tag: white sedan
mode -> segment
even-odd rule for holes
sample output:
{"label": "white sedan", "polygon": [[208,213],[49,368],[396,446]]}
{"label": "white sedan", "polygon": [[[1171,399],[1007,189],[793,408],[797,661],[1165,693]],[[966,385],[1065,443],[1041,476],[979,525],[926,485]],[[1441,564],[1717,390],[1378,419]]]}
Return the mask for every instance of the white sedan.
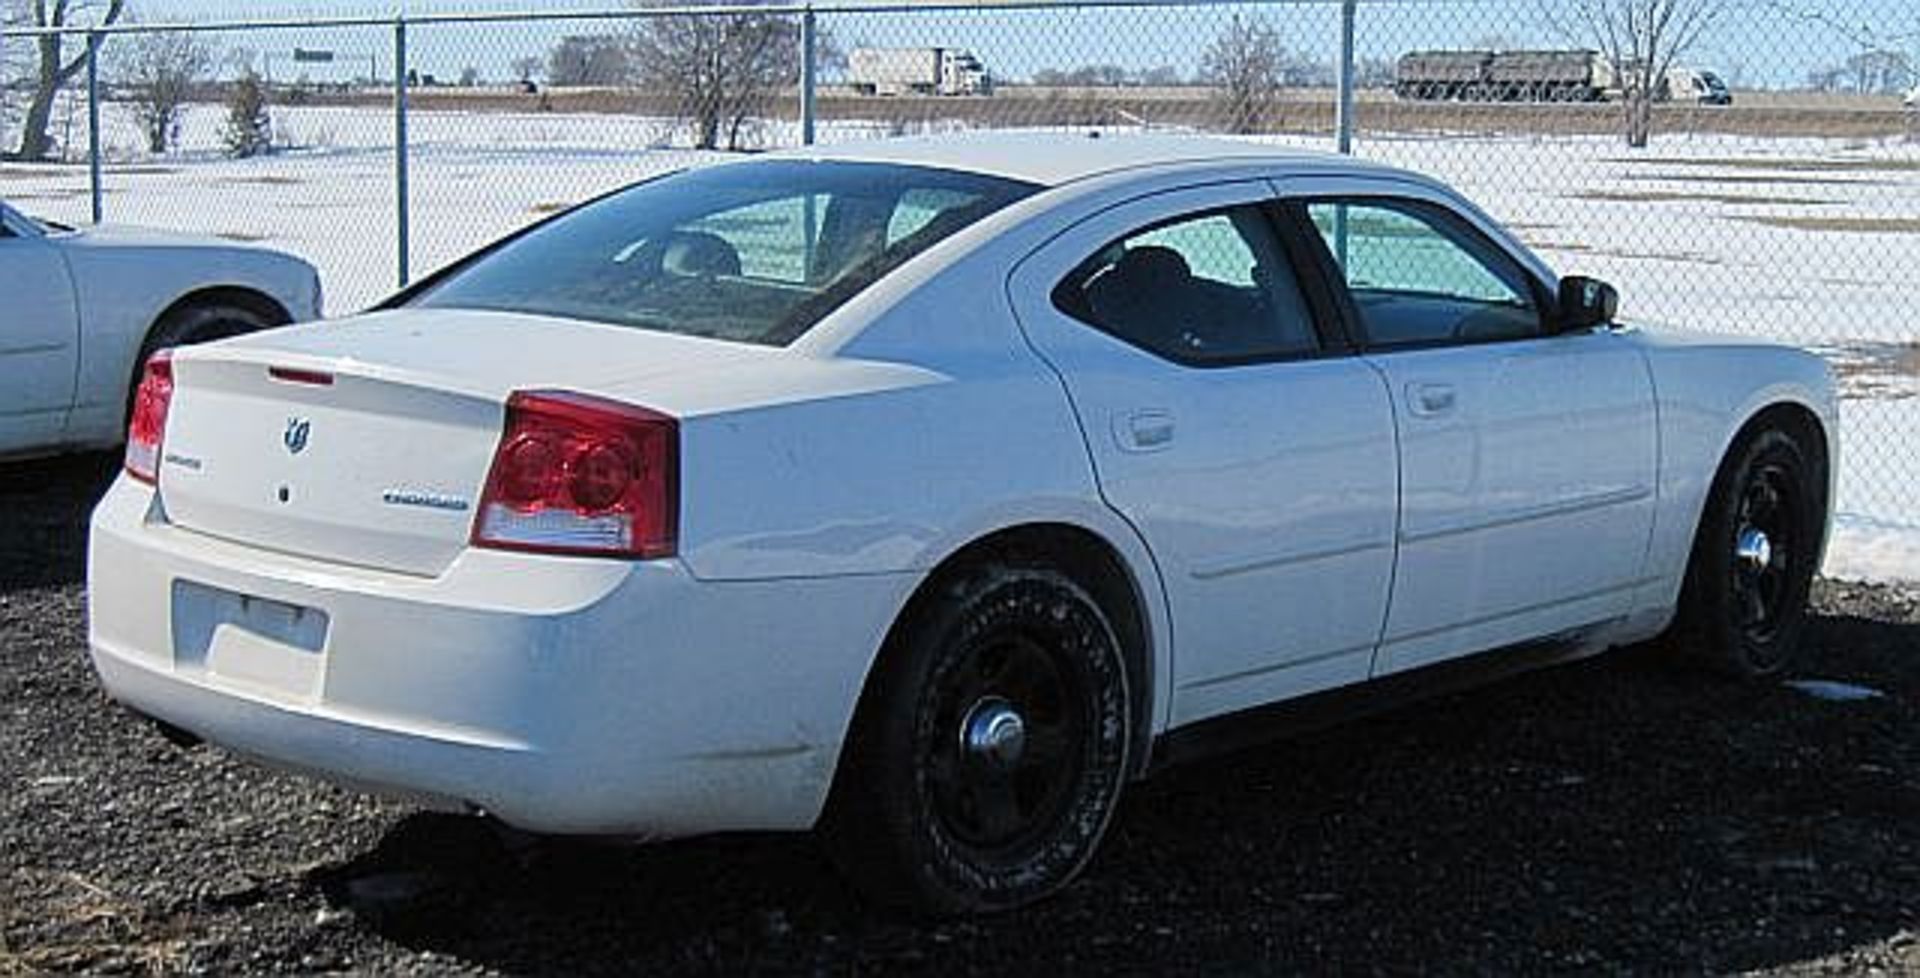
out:
{"label": "white sedan", "polygon": [[947,912],[1013,907],[1061,888],[1091,857],[1126,782],[1267,710],[1324,691],[1401,693],[1676,632],[1680,649],[1739,677],[1776,674],[1792,655],[1825,534],[1837,417],[1827,371],[1814,355],[1749,340],[1661,334],[1614,324],[1614,290],[1588,278],[1560,278],[1481,211],[1433,179],[1352,160],[1194,137],[1022,135],[886,141],[755,158],[652,179],[533,227],[465,260],[364,316],[186,349],[150,363],[133,419],[126,469],[92,521],[90,646],[112,696],[180,731],[274,763],[547,832],[648,838],[817,827],[851,877],[880,900]]}
{"label": "white sedan", "polygon": [[6,306],[0,313],[0,459],[118,445],[125,433],[131,392],[146,356],[161,348],[225,337],[320,315],[321,289],[314,268],[296,257],[233,242],[114,227],[80,230],[34,220],[0,202],[0,291]]}

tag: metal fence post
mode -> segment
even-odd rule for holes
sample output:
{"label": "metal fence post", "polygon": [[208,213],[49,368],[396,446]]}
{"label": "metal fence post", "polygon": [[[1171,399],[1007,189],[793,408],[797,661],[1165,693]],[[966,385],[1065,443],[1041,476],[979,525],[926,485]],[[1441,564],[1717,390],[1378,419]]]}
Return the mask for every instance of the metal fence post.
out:
{"label": "metal fence post", "polygon": [[807,3],[801,19],[801,64],[800,93],[801,139],[803,145],[813,145],[815,141],[815,101],[817,85],[817,31],[816,16],[811,3]]}
{"label": "metal fence post", "polygon": [[396,197],[397,275],[399,287],[404,288],[410,280],[409,257],[409,183],[407,23],[403,14],[395,19],[394,54],[395,191]]}
{"label": "metal fence post", "polygon": [[94,30],[87,35],[87,51],[86,58],[87,80],[90,199],[92,224],[99,225],[103,219],[102,147],[98,57],[103,35]]}
{"label": "metal fence post", "polygon": [[1354,128],[1356,75],[1355,66],[1355,36],[1357,0],[1343,0],[1341,8],[1340,47],[1338,70],[1338,99],[1336,109],[1336,140],[1338,153],[1351,155]]}

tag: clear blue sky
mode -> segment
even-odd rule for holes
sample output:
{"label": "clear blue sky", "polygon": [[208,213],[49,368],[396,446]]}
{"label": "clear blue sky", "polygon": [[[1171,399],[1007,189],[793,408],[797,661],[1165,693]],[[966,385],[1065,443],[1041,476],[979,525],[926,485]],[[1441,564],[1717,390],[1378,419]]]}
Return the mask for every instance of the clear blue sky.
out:
{"label": "clear blue sky", "polygon": [[[1280,32],[1290,48],[1321,60],[1331,60],[1337,45],[1338,4],[1327,0],[1283,0],[1210,9],[975,11],[821,17],[842,44],[943,45],[971,48],[1002,77],[1021,77],[1038,68],[1109,62],[1137,69],[1166,63],[1190,74],[1211,38],[1233,14],[1263,16]],[[1799,83],[1810,70],[1839,63],[1868,43],[1897,49],[1920,61],[1920,0],[1728,0],[1724,11],[1687,60],[1718,69],[1737,85],[1785,86]],[[1549,26],[1541,11],[1562,5],[1554,0],[1361,0],[1357,46],[1362,56],[1393,57],[1410,48],[1497,44],[1508,47],[1564,46],[1567,39]],[[244,20],[314,16],[390,16],[403,6],[410,14],[529,10],[604,10],[623,6],[618,0],[129,0],[140,20]],[[516,57],[543,53],[563,34],[610,30],[604,22],[418,26],[412,33],[413,61],[421,69],[450,79],[469,64],[493,79],[505,76]],[[362,72],[371,58],[383,73],[390,70],[391,30],[349,30],[258,32],[222,37],[222,47],[273,53],[276,68],[284,64],[294,46],[331,48]],[[315,78],[327,77],[327,68],[310,68]]]}

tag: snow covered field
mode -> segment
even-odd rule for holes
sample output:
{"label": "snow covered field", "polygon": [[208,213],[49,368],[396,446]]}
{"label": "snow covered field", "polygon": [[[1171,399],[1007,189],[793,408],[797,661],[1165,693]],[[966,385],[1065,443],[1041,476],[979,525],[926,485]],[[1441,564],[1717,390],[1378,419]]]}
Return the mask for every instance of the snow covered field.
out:
{"label": "snow covered field", "polygon": [[[1663,135],[1650,150],[1629,153],[1615,138],[1529,134],[1500,137],[1434,134],[1362,138],[1357,147],[1367,157],[1432,173],[1459,186],[1564,271],[1598,275],[1621,286],[1624,314],[1635,321],[1764,336],[1814,347],[1833,359],[1846,392],[1838,527],[1826,570],[1837,576],[1920,579],[1920,323],[1911,298],[1920,273],[1920,143]],[[396,284],[392,118],[380,108],[283,108],[275,116],[280,139],[295,149],[262,159],[234,162],[218,155],[221,109],[207,105],[188,112],[180,151],[157,159],[135,153],[138,136],[122,112],[108,109],[107,219],[258,241],[305,255],[322,269],[331,313],[342,314],[374,302]],[[718,157],[685,149],[683,136],[666,120],[619,116],[415,111],[410,118],[412,269],[417,276],[546,213],[653,173]],[[0,195],[30,213],[73,224],[87,219],[86,168],[42,165],[0,165]],[[886,135],[884,124],[830,123],[820,133],[824,142]],[[775,122],[762,135],[769,144],[790,144],[794,135]],[[1324,150],[1325,139],[1281,136],[1272,141]]]}

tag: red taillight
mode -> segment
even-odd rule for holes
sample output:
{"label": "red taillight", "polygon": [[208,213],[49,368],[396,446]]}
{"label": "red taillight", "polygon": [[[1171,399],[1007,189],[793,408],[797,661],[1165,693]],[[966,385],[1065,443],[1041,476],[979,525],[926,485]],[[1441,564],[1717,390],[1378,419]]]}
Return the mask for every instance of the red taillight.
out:
{"label": "red taillight", "polygon": [[283,382],[316,386],[330,386],[335,382],[332,374],[320,371],[273,366],[267,371],[272,379]]}
{"label": "red taillight", "polygon": [[679,430],[675,419],[650,410],[589,395],[560,391],[521,391],[508,398],[504,429],[481,496],[471,542],[477,546],[542,552],[655,558],[672,555],[677,547]]}
{"label": "red taillight", "polygon": [[125,469],[131,476],[151,484],[157,481],[167,417],[173,389],[173,375],[170,350],[163,349],[154,353],[144,365],[142,376],[134,397],[129,423],[125,453]]}

